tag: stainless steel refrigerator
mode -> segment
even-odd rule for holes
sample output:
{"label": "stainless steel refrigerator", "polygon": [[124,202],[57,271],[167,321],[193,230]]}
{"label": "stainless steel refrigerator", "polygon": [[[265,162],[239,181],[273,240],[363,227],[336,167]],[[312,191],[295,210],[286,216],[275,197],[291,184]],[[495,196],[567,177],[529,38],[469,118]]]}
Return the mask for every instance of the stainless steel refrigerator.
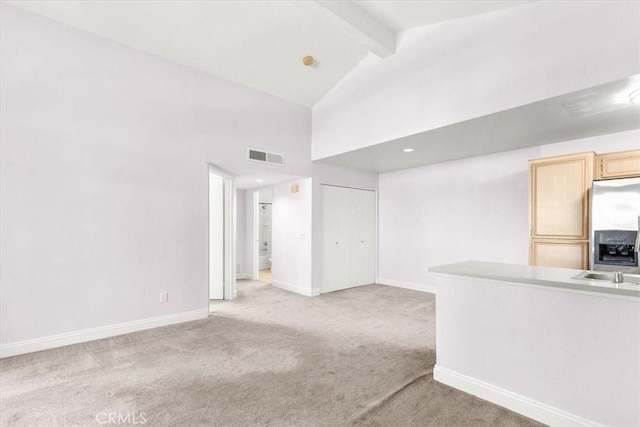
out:
{"label": "stainless steel refrigerator", "polygon": [[640,178],[624,178],[593,182],[591,197],[590,236],[590,266],[592,270],[615,271],[621,271],[631,273],[639,273],[638,266],[638,260],[640,216]]}

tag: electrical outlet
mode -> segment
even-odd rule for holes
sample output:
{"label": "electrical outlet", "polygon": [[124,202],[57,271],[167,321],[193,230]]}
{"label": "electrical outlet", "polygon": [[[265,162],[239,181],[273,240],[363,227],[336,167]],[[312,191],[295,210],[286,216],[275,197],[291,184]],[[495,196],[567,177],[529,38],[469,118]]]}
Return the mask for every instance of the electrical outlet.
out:
{"label": "electrical outlet", "polygon": [[160,295],[160,303],[164,303],[168,302],[168,292],[161,292]]}

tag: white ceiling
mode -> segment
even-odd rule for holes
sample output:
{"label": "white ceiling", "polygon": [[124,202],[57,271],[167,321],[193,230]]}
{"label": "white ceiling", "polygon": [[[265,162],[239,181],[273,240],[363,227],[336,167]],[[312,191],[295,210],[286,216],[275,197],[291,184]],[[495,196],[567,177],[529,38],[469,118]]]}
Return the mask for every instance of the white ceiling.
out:
{"label": "white ceiling", "polygon": [[[376,172],[384,172],[481,155],[630,130],[640,128],[640,104],[630,104],[629,94],[640,87],[640,74],[623,79],[574,92],[421,133],[323,159],[319,162]],[[403,152],[404,148],[414,148],[413,152]]]}
{"label": "white ceiling", "polygon": [[381,23],[396,31],[405,30],[469,16],[498,10],[532,2],[530,1],[505,1],[501,0],[495,1],[434,0],[428,1],[422,0],[397,0],[393,1],[377,0],[353,0],[356,4],[368,14]]}
{"label": "white ceiling", "polygon": [[306,178],[301,176],[278,173],[279,172],[271,172],[259,171],[252,175],[250,174],[235,177],[236,189],[243,190],[264,187],[270,187],[276,184],[283,182],[296,180]]}
{"label": "white ceiling", "polygon": [[[393,53],[395,46],[395,33],[401,30],[518,5],[528,1],[380,1],[321,1],[303,0],[258,1],[188,0],[166,1],[142,0],[97,1],[93,0],[6,1],[5,2],[141,50],[286,99],[307,106],[315,104],[370,52],[385,57]],[[303,66],[302,58],[307,55],[312,55],[317,61],[310,67]]]}
{"label": "white ceiling", "polygon": [[[262,1],[184,0],[167,1],[147,0],[85,0],[5,1],[5,2],[158,56],[306,106],[313,106],[369,53],[388,58],[394,52],[396,35],[399,31],[519,5],[530,1],[380,0],[329,1],[321,0]],[[640,106],[632,106],[625,100],[630,87],[640,87],[640,77],[634,77],[505,111],[325,159],[322,162],[380,172],[549,143],[640,128]],[[293,176],[261,173],[261,175],[238,177],[238,188],[255,188],[297,178]],[[301,59],[310,54],[317,60],[311,67],[304,66]],[[413,153],[401,152],[407,145],[415,149]]]}

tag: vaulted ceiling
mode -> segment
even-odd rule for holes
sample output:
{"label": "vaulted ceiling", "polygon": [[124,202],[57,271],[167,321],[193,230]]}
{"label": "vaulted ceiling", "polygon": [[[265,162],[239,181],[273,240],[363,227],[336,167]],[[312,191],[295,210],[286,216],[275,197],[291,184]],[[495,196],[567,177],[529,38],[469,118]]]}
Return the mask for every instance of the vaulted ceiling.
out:
{"label": "vaulted ceiling", "polygon": [[[397,0],[315,1],[310,0],[274,1],[193,1],[187,0],[169,1],[135,0],[103,1],[31,0],[27,1],[6,1],[8,3],[141,50],[283,98],[302,105],[312,106],[327,93],[369,53],[384,57],[394,54],[396,34],[403,30],[519,5],[530,1],[401,1]],[[315,60],[311,66],[305,66],[301,59],[310,54]]]}
{"label": "vaulted ceiling", "polygon": [[[311,107],[324,96],[368,54],[385,58],[394,54],[397,39],[401,32],[409,29],[525,4],[532,1],[382,0],[327,1],[323,0],[197,0],[158,1],[154,0],[50,0],[2,1],[152,54],[285,99],[295,103]],[[322,159],[325,163],[377,172],[382,172],[501,151],[640,128],[640,104],[630,105],[625,97],[640,84],[640,74],[627,78],[464,122]],[[266,184],[294,178],[275,173],[260,179]],[[316,60],[308,67],[302,63],[308,54]],[[256,186],[254,177],[248,177],[241,185]],[[407,147],[415,148],[410,156],[401,150]],[[477,135],[486,135],[481,142]]]}

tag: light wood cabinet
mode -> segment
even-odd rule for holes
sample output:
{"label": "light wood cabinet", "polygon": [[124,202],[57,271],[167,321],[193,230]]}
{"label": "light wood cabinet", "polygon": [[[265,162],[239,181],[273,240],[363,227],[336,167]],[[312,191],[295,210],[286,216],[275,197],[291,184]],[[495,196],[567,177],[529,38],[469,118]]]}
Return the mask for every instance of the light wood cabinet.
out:
{"label": "light wood cabinet", "polygon": [[588,255],[589,245],[588,241],[577,241],[541,240],[533,240],[531,244],[531,265],[552,267],[578,269],[588,269]]}
{"label": "light wood cabinet", "polygon": [[561,156],[530,161],[530,202],[531,238],[536,239],[570,239],[583,240],[588,239],[588,194],[593,178],[594,163],[595,153],[590,152],[573,155]]}
{"label": "light wood cabinet", "polygon": [[589,192],[594,176],[595,152],[581,153],[529,161],[530,169],[530,265],[585,269],[588,265],[588,250],[589,228],[588,216],[589,208]]}
{"label": "light wood cabinet", "polygon": [[603,154],[597,156],[597,167],[596,174],[598,179],[608,179],[640,176],[640,150],[628,151]]}

